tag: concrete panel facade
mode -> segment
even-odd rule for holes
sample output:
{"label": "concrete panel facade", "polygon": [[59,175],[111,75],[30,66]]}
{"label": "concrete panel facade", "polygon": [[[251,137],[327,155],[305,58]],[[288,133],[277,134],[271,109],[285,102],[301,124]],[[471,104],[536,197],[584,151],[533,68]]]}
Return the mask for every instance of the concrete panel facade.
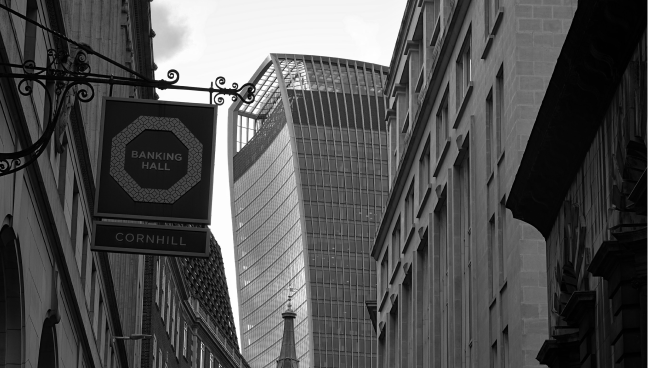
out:
{"label": "concrete panel facade", "polygon": [[408,1],[397,41],[386,86],[390,184],[388,205],[372,253],[377,263],[378,277],[377,313],[378,367],[431,366],[463,367],[539,367],[536,355],[547,334],[547,283],[544,239],[536,229],[513,219],[505,203],[576,6],[574,1],[460,1]]}

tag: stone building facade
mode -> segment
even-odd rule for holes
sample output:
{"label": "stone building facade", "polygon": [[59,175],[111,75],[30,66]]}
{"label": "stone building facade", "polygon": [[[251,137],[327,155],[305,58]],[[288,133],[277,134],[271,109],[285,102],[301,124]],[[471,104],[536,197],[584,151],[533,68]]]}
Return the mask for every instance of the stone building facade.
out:
{"label": "stone building facade", "polygon": [[549,367],[647,367],[647,70],[646,1],[621,2],[609,1],[600,3],[580,2],[544,99],[507,203],[515,217],[534,225],[546,237],[548,339],[541,344],[537,359]]}
{"label": "stone building facade", "polygon": [[387,207],[371,253],[377,264],[376,322],[379,367],[528,367],[540,365],[536,358],[541,345],[548,335],[547,322],[548,315],[545,240],[533,226],[514,220],[505,205],[537,114],[576,9],[576,1],[464,0],[410,0],[407,4],[393,54],[385,91],[388,109],[386,113],[390,183]]}
{"label": "stone building facade", "polygon": [[142,345],[139,367],[166,368],[249,368],[248,364],[240,354],[226,282],[223,262],[220,247],[211,235],[209,259],[201,259],[155,256],[146,256],[144,270],[143,333],[154,336]]}
{"label": "stone building facade", "polygon": [[[104,253],[91,253],[90,246],[102,96],[109,95],[110,86],[94,85],[95,98],[86,103],[75,101],[71,95],[58,95],[57,100],[50,102],[45,91],[55,92],[55,82],[31,82],[21,84],[19,79],[0,78],[0,152],[16,152],[29,146],[41,137],[56,102],[64,99],[63,112],[51,141],[41,156],[27,168],[0,178],[0,367],[133,367],[133,360],[125,342],[112,340],[112,336],[122,336],[126,326],[137,326],[136,315],[121,316],[109,256]],[[85,2],[62,0],[12,0],[0,2],[5,8],[0,9],[0,62],[20,65],[32,59],[39,68],[47,65],[48,50],[56,50],[73,58],[81,54],[79,49],[37,26],[9,13],[8,8],[35,21],[149,77],[154,77],[149,2],[133,0],[106,2]],[[127,76],[124,71],[92,55],[87,55],[91,72]],[[154,90],[115,86],[112,94],[117,97],[154,98]],[[20,68],[3,67],[1,73],[21,72]],[[126,309],[138,310],[137,302],[133,299]],[[138,286],[133,279],[131,293]],[[26,86],[33,87],[32,93],[27,93]]]}

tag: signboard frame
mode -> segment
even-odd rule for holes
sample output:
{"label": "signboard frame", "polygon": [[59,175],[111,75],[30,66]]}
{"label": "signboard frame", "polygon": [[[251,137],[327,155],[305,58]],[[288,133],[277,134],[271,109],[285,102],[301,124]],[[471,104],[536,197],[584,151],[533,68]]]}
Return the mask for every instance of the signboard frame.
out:
{"label": "signboard frame", "polygon": [[[128,98],[120,98],[103,96],[103,98],[99,145],[99,150],[97,166],[96,189],[94,203],[94,217],[99,218],[107,218],[133,220],[188,223],[209,225],[211,222],[211,217],[213,190],[213,182],[215,163],[215,156],[217,125],[217,105],[169,101],[147,100]],[[104,194],[102,191],[103,166],[102,168],[104,150],[108,149],[104,146],[107,109],[107,103],[112,101],[139,104],[163,105],[174,107],[195,107],[213,110],[211,125],[211,152],[210,157],[203,157],[203,171],[205,165],[210,165],[208,178],[201,178],[201,180],[209,180],[207,198],[208,204],[206,214],[202,214],[203,218],[194,218],[166,216],[159,216],[131,213],[102,212],[99,209],[100,197]],[[108,166],[103,169],[109,171]]]}
{"label": "signboard frame", "polygon": [[[189,227],[145,224],[140,224],[119,222],[97,221],[93,221],[93,235],[91,243],[91,251],[99,251],[117,253],[140,254],[187,257],[193,257],[208,258],[210,254],[210,229],[206,227]],[[137,230],[140,229],[150,229],[168,231],[204,233],[205,237],[204,252],[202,253],[189,251],[189,252],[163,250],[157,249],[147,249],[136,247],[118,247],[100,246],[96,245],[97,227],[99,226],[116,227],[120,227]]]}

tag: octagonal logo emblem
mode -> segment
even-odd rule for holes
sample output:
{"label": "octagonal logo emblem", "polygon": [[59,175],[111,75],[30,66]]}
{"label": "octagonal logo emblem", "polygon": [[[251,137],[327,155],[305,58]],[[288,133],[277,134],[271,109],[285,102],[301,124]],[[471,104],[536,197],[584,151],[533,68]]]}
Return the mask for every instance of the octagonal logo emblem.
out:
{"label": "octagonal logo emblem", "polygon": [[135,202],[167,204],[173,204],[202,180],[202,159],[203,145],[179,119],[170,117],[140,116],[111,139],[110,164],[109,174]]}

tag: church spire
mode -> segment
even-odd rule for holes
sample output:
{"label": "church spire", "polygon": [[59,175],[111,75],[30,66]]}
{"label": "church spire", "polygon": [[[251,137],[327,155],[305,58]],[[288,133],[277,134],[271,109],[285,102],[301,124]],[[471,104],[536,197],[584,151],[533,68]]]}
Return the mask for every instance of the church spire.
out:
{"label": "church spire", "polygon": [[277,360],[277,368],[299,368],[299,361],[296,354],[294,331],[294,320],[297,314],[292,310],[291,299],[293,289],[289,287],[287,310],[282,313],[282,316],[284,320],[284,326],[280,356]]}

